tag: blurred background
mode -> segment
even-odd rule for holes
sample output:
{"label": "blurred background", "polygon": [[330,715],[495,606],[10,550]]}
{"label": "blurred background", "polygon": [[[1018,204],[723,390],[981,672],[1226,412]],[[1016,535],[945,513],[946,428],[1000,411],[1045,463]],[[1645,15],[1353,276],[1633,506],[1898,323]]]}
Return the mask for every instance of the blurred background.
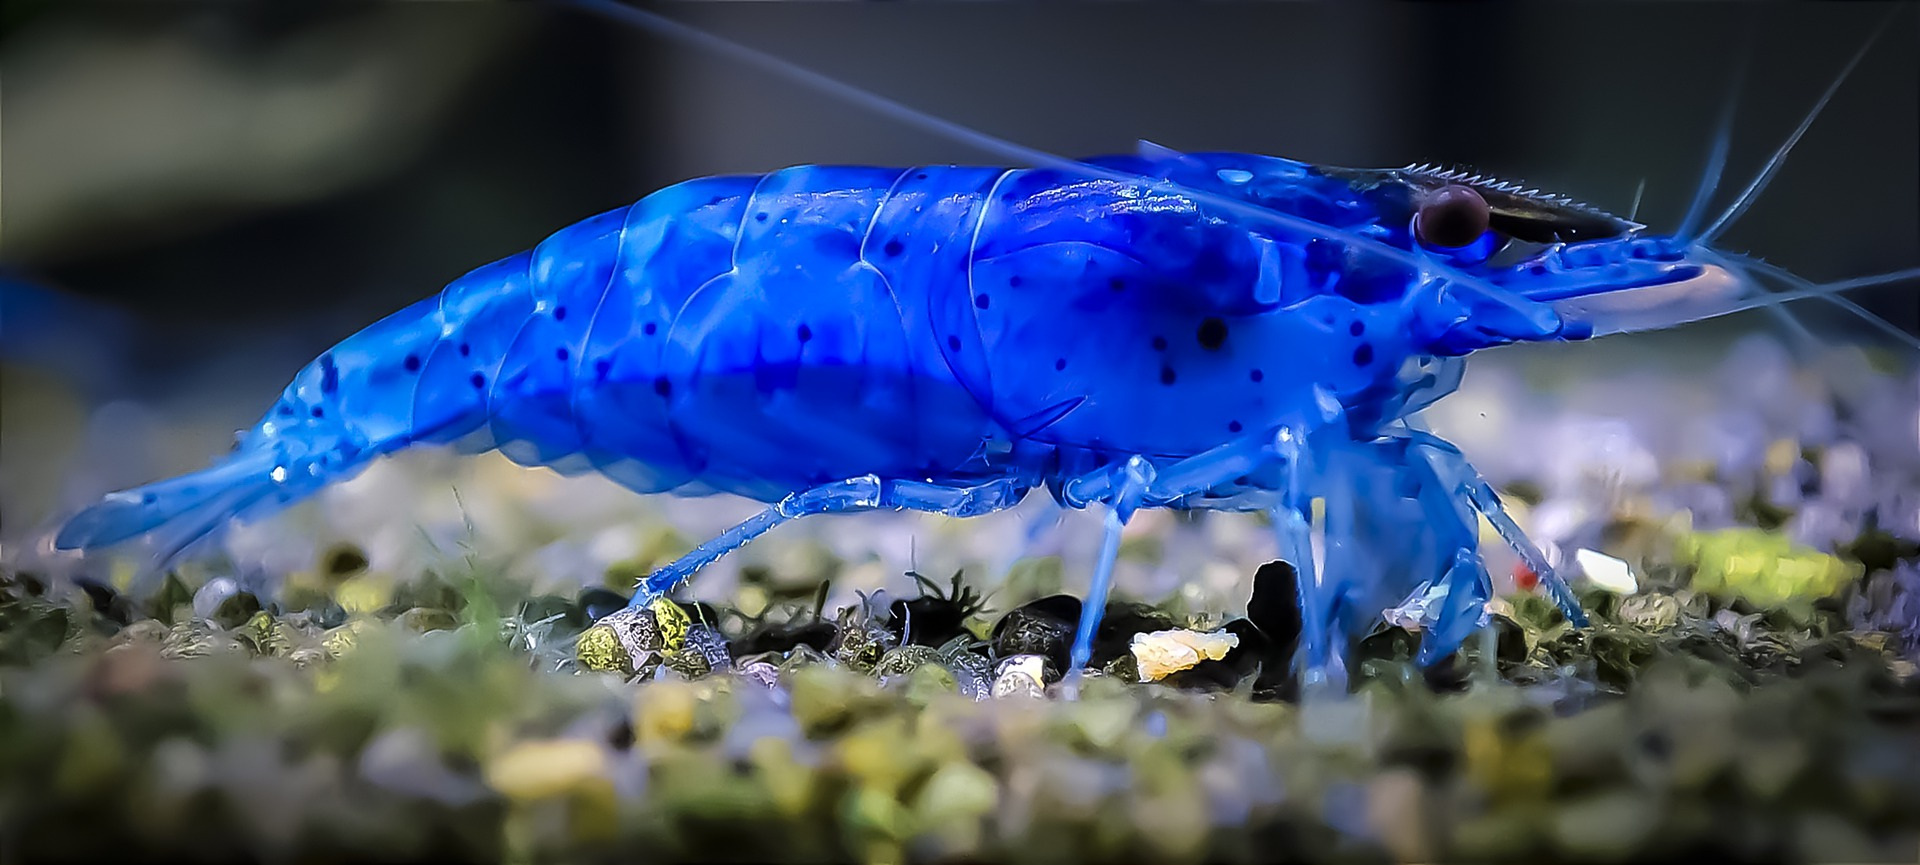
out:
{"label": "blurred background", "polygon": [[[6,285],[0,317],[0,558],[29,559],[52,521],[106,491],[203,466],[256,418],[295,369],[332,343],[476,266],[531,246],[553,230],[688,177],[815,163],[1003,163],[1003,159],[766,73],[564,5],[455,3],[96,4],[21,4],[5,18],[0,255]],[[1543,187],[1669,229],[1687,208],[1742,57],[1751,56],[1720,203],[1751,178],[1890,9],[1886,4],[873,4],[657,4],[648,8],[949,120],[1057,154],[1129,151],[1140,138],[1181,150],[1248,150],[1331,164],[1455,163]],[[1684,331],[1580,346],[1488,352],[1435,421],[1500,481],[1539,471],[1545,448],[1593,438],[1592,460],[1632,466],[1694,447],[1712,459],[1806,424],[1780,383],[1791,365],[1778,344],[1734,341],[1776,326],[1755,314]],[[1920,14],[1898,18],[1724,243],[1823,281],[1920,265]],[[544,549],[574,536],[551,569],[592,571],[646,550],[624,493],[590,480],[564,485],[496,466],[502,502],[547,497],[554,529],[499,541]],[[437,505],[395,494],[402,482],[367,477],[322,503],[324,534],[377,534],[398,509],[423,526],[488,509],[483,495],[446,496],[480,470],[427,456],[414,461]],[[1910,284],[1860,293],[1865,306],[1910,332],[1920,332],[1920,288]],[[1769,419],[1730,446],[1696,429],[1698,417],[1733,412]],[[305,566],[314,544],[253,546],[259,569]],[[1863,327],[1808,308],[1806,318],[1837,344],[1872,339]],[[725,502],[681,525],[690,536],[743,512]],[[1516,451],[1501,442],[1556,423],[1571,431]],[[1897,448],[1915,436],[1912,413],[1898,408],[1888,422]],[[990,533],[973,548],[979,556],[1006,537]],[[888,558],[926,553],[904,542]]]}

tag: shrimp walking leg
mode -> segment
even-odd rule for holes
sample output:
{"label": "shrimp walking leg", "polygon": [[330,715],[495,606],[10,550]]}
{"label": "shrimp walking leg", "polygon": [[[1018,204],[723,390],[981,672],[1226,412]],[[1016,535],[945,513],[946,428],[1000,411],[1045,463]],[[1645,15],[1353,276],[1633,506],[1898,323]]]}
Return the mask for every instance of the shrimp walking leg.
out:
{"label": "shrimp walking leg", "polygon": [[1423,461],[1439,482],[1487,520],[1529,568],[1536,574],[1566,618],[1577,627],[1585,627],[1589,621],[1564,579],[1548,562],[1537,546],[1528,538],[1508,513],[1491,487],[1455,446],[1433,434],[1417,430],[1407,430],[1407,438],[1427,457]]}
{"label": "shrimp walking leg", "polygon": [[1448,591],[1440,610],[1422,640],[1416,662],[1423,666],[1435,663],[1458,649],[1466,638],[1484,626],[1487,617],[1485,606],[1492,596],[1491,579],[1483,563],[1474,550],[1463,547],[1455,551],[1453,563],[1442,580]]}
{"label": "shrimp walking leg", "polygon": [[1336,652],[1328,633],[1332,618],[1332,599],[1319,578],[1313,544],[1312,532],[1309,454],[1300,438],[1284,430],[1275,443],[1285,467],[1281,502],[1269,510],[1281,558],[1295,567],[1298,602],[1301,613],[1300,655],[1303,686],[1329,685],[1344,689],[1343,658]]}
{"label": "shrimp walking leg", "polygon": [[[1081,670],[1091,658],[1092,642],[1105,609],[1121,532],[1134,511],[1144,503],[1165,503],[1199,495],[1239,477],[1277,463],[1291,474],[1303,470],[1299,462],[1303,454],[1298,435],[1287,426],[1266,435],[1247,436],[1156,470],[1143,458],[1136,456],[1120,466],[1081,477],[1066,485],[1063,497],[1068,505],[1078,507],[1102,501],[1109,506],[1102,546],[1070,656],[1072,671]],[[1310,562],[1301,573],[1311,573]]]}
{"label": "shrimp walking leg", "polygon": [[[1096,482],[1104,482],[1110,492],[1106,500],[1108,505],[1101,548],[1087,597],[1084,603],[1070,655],[1070,670],[1075,673],[1084,668],[1091,659],[1093,639],[1102,618],[1111,586],[1113,569],[1117,556],[1122,529],[1140,505],[1154,477],[1154,469],[1143,457],[1135,456],[1117,468],[1098,473]],[[1068,485],[1068,496],[1074,496],[1073,484]]]}
{"label": "shrimp walking leg", "polygon": [[1012,506],[1023,497],[1029,486],[1007,477],[971,487],[951,487],[912,481],[883,481],[876,476],[869,475],[838,481],[791,494],[756,515],[732,527],[648,576],[639,586],[629,606],[644,606],[674,589],[702,567],[784,523],[813,514],[848,513],[880,509],[909,510],[963,517],[983,515]]}

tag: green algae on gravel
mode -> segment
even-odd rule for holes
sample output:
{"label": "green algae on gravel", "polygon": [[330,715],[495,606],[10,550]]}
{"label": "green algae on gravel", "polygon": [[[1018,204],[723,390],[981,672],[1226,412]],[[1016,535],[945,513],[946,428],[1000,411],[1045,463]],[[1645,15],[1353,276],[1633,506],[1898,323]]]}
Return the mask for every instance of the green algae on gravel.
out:
{"label": "green algae on gravel", "polygon": [[457,570],[395,585],[384,602],[292,612],[242,601],[194,619],[184,583],[143,608],[117,595],[68,593],[14,574],[0,588],[0,828],[20,858],[771,861],[1267,861],[1277,858],[1451,860],[1616,859],[1707,850],[1743,858],[1912,859],[1920,839],[1920,687],[1892,671],[1878,635],[1853,633],[1820,604],[1772,610],[1681,585],[1682,570],[1655,571],[1637,596],[1587,595],[1595,627],[1572,630],[1542,598],[1521,595],[1495,604],[1496,627],[1436,671],[1411,666],[1412,636],[1390,630],[1362,644],[1353,698],[1255,702],[1246,689],[1204,692],[1090,676],[1076,699],[969,699],[936,650],[885,655],[865,673],[808,646],[734,663],[737,671],[686,679],[665,665],[641,664],[644,678],[582,669],[571,645],[589,620],[582,603]]}

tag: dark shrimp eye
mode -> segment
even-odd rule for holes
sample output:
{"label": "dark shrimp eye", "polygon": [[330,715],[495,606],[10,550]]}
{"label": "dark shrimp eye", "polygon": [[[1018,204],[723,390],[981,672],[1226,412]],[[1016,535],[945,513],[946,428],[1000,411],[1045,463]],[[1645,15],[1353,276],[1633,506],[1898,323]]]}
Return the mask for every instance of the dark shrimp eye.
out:
{"label": "dark shrimp eye", "polygon": [[1480,194],[1467,186],[1449,185],[1427,195],[1421,203],[1416,220],[1416,230],[1421,241],[1431,246],[1450,248],[1465,247],[1478,239],[1488,230],[1490,223],[1489,207]]}

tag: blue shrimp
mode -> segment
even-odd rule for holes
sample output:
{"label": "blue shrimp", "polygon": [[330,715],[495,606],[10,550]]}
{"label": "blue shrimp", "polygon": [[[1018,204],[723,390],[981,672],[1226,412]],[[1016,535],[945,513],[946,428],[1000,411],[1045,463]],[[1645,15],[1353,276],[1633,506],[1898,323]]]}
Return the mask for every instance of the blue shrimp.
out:
{"label": "blue shrimp", "polygon": [[[1137,154],[1068,161],[915,116],[1035,168],[799,166],[766,174],[692,179],[558,231],[531,250],[480,268],[340,343],[303,369],[229,457],[203,471],[112,495],[68,521],[55,545],[86,550],[153,535],[168,559],[230,519],[260,517],[359,471],[377,457],[417,445],[450,445],[568,474],[598,472],[639,493],[738,494],[770,506],[641,581],[630,612],[673,590],[702,566],[778,525],[803,516],[889,508],[969,517],[1008,508],[1039,488],[1064,507],[1104,509],[1105,531],[1071,656],[1075,671],[1087,664],[1124,525],[1140,507],[1256,511],[1270,515],[1284,557],[1301,568],[1302,663],[1311,681],[1338,681],[1345,642],[1423,581],[1448,590],[1421,649],[1423,662],[1445,657],[1482,623],[1492,584],[1476,549],[1483,516],[1535,572],[1571,621],[1586,622],[1570,590],[1455,446],[1419,428],[1415,414],[1458,387],[1466,355],[1495,346],[1653,329],[1811,296],[1842,304],[1839,289],[1913,277],[1913,271],[1819,287],[1711,248],[1710,241],[1757,193],[1765,174],[1708,230],[1668,235],[1565,199],[1439,168],[1347,169],[1241,153],[1178,153],[1147,145]],[[1323,543],[1313,542],[1314,502],[1324,504]],[[1793,290],[1764,292],[1762,274]]]}

